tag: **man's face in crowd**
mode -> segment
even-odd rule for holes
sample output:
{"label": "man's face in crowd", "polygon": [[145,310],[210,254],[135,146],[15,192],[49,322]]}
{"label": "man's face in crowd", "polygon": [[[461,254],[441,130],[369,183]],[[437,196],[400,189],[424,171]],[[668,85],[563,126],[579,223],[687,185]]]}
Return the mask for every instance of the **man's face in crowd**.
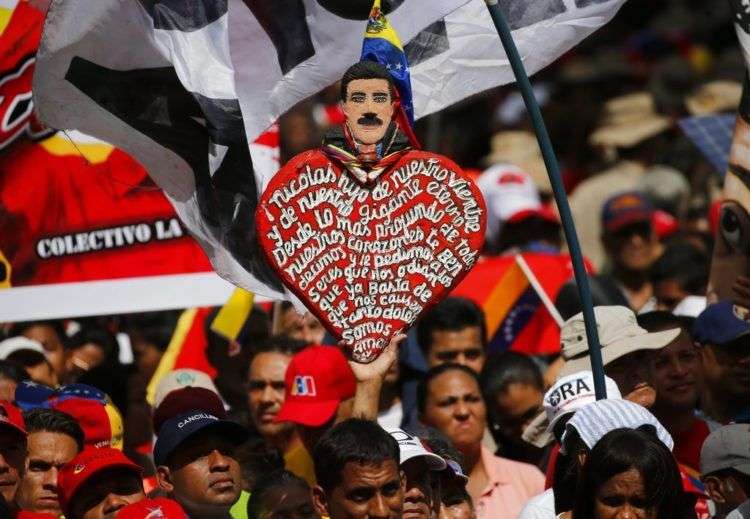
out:
{"label": "man's face in crowd", "polygon": [[248,376],[248,402],[252,421],[261,435],[266,439],[290,432],[294,427],[293,423],[285,422],[279,423],[273,422],[284,401],[284,376],[290,361],[291,357],[282,353],[274,352],[264,352],[256,355],[250,364]]}
{"label": "man's face in crowd", "polygon": [[401,469],[404,473],[405,477],[405,487],[403,513],[403,519],[429,519],[435,504],[433,494],[435,473],[431,471],[423,458],[419,457],[414,457],[401,464]]}
{"label": "man's face in crowd", "polygon": [[300,485],[293,484],[273,488],[267,491],[264,496],[261,510],[258,519],[318,519],[321,517],[314,508],[309,489],[305,488]]}
{"label": "man's face in crowd", "polygon": [[691,409],[695,407],[700,391],[699,385],[701,376],[701,367],[699,354],[689,335],[683,330],[677,338],[664,348],[655,352],[650,356],[648,364],[648,377],[649,381],[656,391],[656,405],[670,408]]}
{"label": "man's face in crowd", "polygon": [[15,499],[16,494],[24,467],[26,452],[26,440],[20,433],[10,430],[6,427],[0,433],[0,492],[7,503],[12,503]]}
{"label": "man's face in crowd", "polygon": [[617,267],[634,272],[642,272],[648,270],[658,254],[658,240],[650,222],[638,222],[623,227],[613,232],[605,234],[603,241],[608,254]]}
{"label": "man's face in crowd", "polygon": [[705,383],[705,387],[715,392],[721,397],[737,401],[750,397],[750,336],[744,336],[723,345],[709,344],[699,349],[700,353]]}
{"label": "man's face in crowd", "polygon": [[57,479],[60,468],[75,457],[78,452],[78,448],[74,439],[66,434],[44,431],[29,433],[27,442],[28,450],[24,472],[19,489],[17,501],[23,510],[48,513],[59,516],[62,512],[59,505]]}
{"label": "man's face in crowd", "polygon": [[139,373],[146,375],[154,373],[164,353],[154,344],[134,335],[132,345],[134,354]]}
{"label": "man's face in crowd", "polygon": [[83,519],[114,519],[120,509],[128,505],[145,499],[145,495],[140,477],[132,471],[119,468],[113,468],[98,473],[87,481],[79,488],[74,496],[70,507],[73,513],[73,517]]}
{"label": "man's face in crowd", "polygon": [[441,505],[438,519],[474,519],[476,516],[471,500],[465,489],[464,483],[460,482],[456,478],[445,475],[441,479]]}
{"label": "man's face in crowd", "polygon": [[52,327],[44,324],[40,324],[31,326],[24,331],[22,335],[41,343],[45,351],[45,355],[59,379],[63,377],[65,369],[65,360],[62,339]]}
{"label": "man's face in crowd", "polygon": [[346,97],[342,104],[347,123],[355,140],[362,144],[376,144],[382,140],[394,113],[394,106],[391,96],[389,84],[385,79],[358,79],[348,83],[346,90]]}
{"label": "man's face in crowd", "polygon": [[457,331],[447,330],[438,330],[432,331],[432,339],[426,361],[429,368],[450,362],[465,365],[479,374],[483,366],[486,358],[482,341],[482,335],[480,327],[470,326]]}
{"label": "man's face in crowd", "polygon": [[618,358],[604,366],[605,374],[614,380],[624,398],[647,408],[652,407],[657,397],[655,389],[648,380],[648,365],[649,351],[637,351]]}
{"label": "man's face in crowd", "polygon": [[77,379],[82,374],[89,371],[103,363],[105,359],[104,349],[99,345],[95,343],[87,343],[77,348],[66,352],[65,357],[66,375],[68,381]]}
{"label": "man's face in crowd", "polygon": [[325,334],[325,329],[318,319],[312,313],[307,312],[303,315],[298,314],[294,308],[289,308],[281,317],[280,333],[281,333],[293,339],[300,340],[308,344],[322,344]]}
{"label": "man's face in crowd", "polygon": [[157,468],[160,486],[169,493],[192,515],[199,517],[203,515],[215,515],[223,510],[228,511],[239,497],[241,490],[241,473],[239,464],[234,456],[235,446],[232,442],[213,431],[209,430],[200,432],[190,437],[177,448],[170,457],[170,468],[162,466]]}
{"label": "man's face in crowd", "polygon": [[656,299],[656,309],[670,312],[686,297],[690,295],[687,291],[684,290],[677,280],[667,279],[658,282],[654,284],[654,296]]}
{"label": "man's face in crowd", "polygon": [[543,394],[540,389],[531,384],[519,382],[511,384],[503,391],[498,394],[495,401],[487,405],[494,405],[493,415],[503,437],[508,439],[521,441],[523,431],[526,427],[542,410]]}
{"label": "man's face in crowd", "polygon": [[325,495],[320,487],[316,487],[314,493],[314,503],[320,514],[328,516],[332,519],[401,519],[404,500],[405,484],[403,476],[395,460],[386,460],[379,464],[361,464],[354,462],[347,462],[341,472],[340,483],[333,488],[329,495]]}
{"label": "man's face in crowd", "polygon": [[462,450],[478,445],[481,441],[486,424],[486,408],[478,385],[475,380],[465,373],[455,370],[450,370],[434,378],[429,384],[422,421],[426,424],[435,427],[448,437],[457,449]]}

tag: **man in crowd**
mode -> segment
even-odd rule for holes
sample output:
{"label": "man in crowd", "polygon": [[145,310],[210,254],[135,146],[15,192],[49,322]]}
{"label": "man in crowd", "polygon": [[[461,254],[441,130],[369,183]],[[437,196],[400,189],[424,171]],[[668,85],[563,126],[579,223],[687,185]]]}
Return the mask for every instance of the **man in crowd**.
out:
{"label": "man in crowd", "polygon": [[[656,391],[647,379],[647,360],[650,352],[663,349],[680,335],[680,328],[651,333],[639,326],[632,310],[622,306],[598,306],[594,308],[601,347],[602,359],[606,375],[614,379],[623,397],[648,408],[652,406],[656,398]],[[560,372],[559,377],[591,369],[583,314],[579,313],[566,321],[561,330],[562,353],[565,363]]]}
{"label": "man in crowd", "polygon": [[15,500],[24,466],[26,450],[27,434],[20,410],[8,402],[0,402],[0,494],[9,508],[16,510]]}
{"label": "man in crowd", "polygon": [[9,336],[22,335],[30,339],[38,341],[44,347],[44,354],[55,372],[56,378],[61,381],[65,379],[65,357],[63,343],[65,337],[65,333],[61,323],[58,321],[34,321],[32,322],[16,323],[10,331]]}
{"label": "man in crowd", "polygon": [[25,413],[24,417],[27,433],[27,453],[23,475],[16,499],[20,510],[57,515],[62,515],[59,499],[58,474],[62,467],[71,460],[84,448],[84,432],[75,420],[69,415],[58,410],[39,408]]}
{"label": "man in crowd", "polygon": [[315,480],[311,462],[293,422],[277,422],[276,418],[284,402],[285,394],[285,374],[293,356],[305,346],[303,342],[282,336],[278,336],[258,345],[250,362],[248,373],[248,405],[250,413],[250,419],[258,432],[268,444],[279,450],[283,454],[287,469],[309,481]]}
{"label": "man in crowd", "polygon": [[283,335],[289,338],[302,341],[305,345],[316,344],[322,344],[325,334],[325,329],[318,319],[314,315],[308,311],[301,315],[296,311],[293,305],[289,301],[278,303],[278,308],[280,315],[274,319],[275,329],[272,331],[274,335]]}
{"label": "man in crowd", "polygon": [[528,463],[539,464],[543,451],[522,440],[523,430],[541,411],[544,391],[544,383],[538,366],[528,356],[513,352],[504,352],[487,359],[480,377],[482,393],[487,405],[489,427],[499,447],[499,454],[507,458]]}
{"label": "man in crowd", "polygon": [[742,318],[742,310],[728,301],[723,301],[708,306],[697,318],[693,327],[693,337],[700,347],[700,353],[704,376],[703,406],[718,421],[750,422],[750,350],[747,346],[750,339],[750,323]]}
{"label": "man in crowd", "polygon": [[399,468],[399,447],[395,439],[372,421],[357,419],[349,419],[333,427],[320,438],[313,451],[313,457],[318,485],[313,488],[313,502],[319,513],[332,519],[384,518],[395,519],[402,517],[405,488],[405,479]]}
{"label": "man in crowd", "polygon": [[142,471],[139,465],[132,462],[119,450],[108,447],[102,448],[88,448],[81,452],[60,470],[58,477],[60,500],[66,519],[97,519],[114,518],[118,511],[128,505],[146,499],[141,478]]}
{"label": "man in crowd", "polygon": [[748,447],[750,443],[750,427],[746,424],[735,424],[722,427],[712,432],[707,438],[703,445],[700,455],[700,464],[701,478],[705,485],[707,491],[716,508],[714,519],[741,519],[750,517],[750,453]]}
{"label": "man in crowd", "polygon": [[689,296],[705,296],[708,281],[709,265],[709,259],[704,251],[695,244],[687,241],[678,241],[665,247],[664,252],[653,264],[650,271],[650,278],[653,288],[657,309],[671,311]]}
{"label": "man in crowd", "polygon": [[448,297],[429,310],[420,318],[417,329],[417,340],[426,360],[428,369],[448,362],[465,365],[480,374],[486,358],[485,352],[487,337],[485,318],[483,312],[475,303],[465,298],[453,297]]}
{"label": "man in crowd", "polygon": [[[653,310],[655,306],[653,295],[653,287],[649,277],[651,266],[661,253],[661,247],[653,227],[652,221],[654,210],[649,200],[641,192],[623,192],[613,196],[604,203],[601,214],[602,234],[601,238],[611,269],[610,273],[590,276],[591,291],[594,305],[599,306],[619,305],[628,307],[636,312]],[[582,309],[575,282],[571,280],[563,286],[557,296],[555,303],[563,317],[567,318],[581,311]]]}
{"label": "man in crowd", "polygon": [[308,452],[312,452],[313,447],[323,434],[336,423],[350,417],[356,389],[356,380],[343,353],[336,347],[315,345],[307,347],[292,357],[285,374],[285,394],[283,404],[275,418],[276,423],[287,421],[296,424],[301,439]]}
{"label": "man in crowd", "polygon": [[698,350],[693,343],[686,320],[663,310],[639,315],[638,324],[650,332],[657,332],[677,328],[681,331],[678,336],[664,348],[653,351],[647,362],[647,379],[656,392],[656,400],[650,410],[672,435],[675,445],[673,452],[677,461],[696,471],[699,470],[700,448],[709,432],[707,424],[695,416],[695,411],[701,391],[701,364]]}
{"label": "man in crowd", "polygon": [[443,458],[427,450],[420,438],[411,435],[400,429],[396,428],[386,431],[398,442],[400,455],[400,469],[404,472],[405,482],[404,507],[403,511],[405,516],[415,519],[419,518],[428,519],[438,514],[441,506],[440,485],[440,472],[447,468],[447,463]]}
{"label": "man in crowd", "polygon": [[205,411],[193,410],[169,419],[162,426],[154,450],[154,462],[157,467],[157,478],[160,488],[181,505],[190,517],[211,518],[228,518],[231,507],[239,499],[241,491],[241,470],[235,455],[235,448],[247,439],[248,431],[237,423],[220,419]]}

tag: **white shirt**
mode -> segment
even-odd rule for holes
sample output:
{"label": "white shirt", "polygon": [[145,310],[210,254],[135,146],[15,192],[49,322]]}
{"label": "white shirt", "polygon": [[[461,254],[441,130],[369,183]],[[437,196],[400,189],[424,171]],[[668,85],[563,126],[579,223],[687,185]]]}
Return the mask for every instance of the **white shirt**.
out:
{"label": "white shirt", "polygon": [[750,500],[740,505],[738,508],[729,513],[726,517],[726,519],[745,519],[750,518]]}
{"label": "white shirt", "polygon": [[552,487],[542,493],[530,499],[526,504],[519,515],[518,519],[556,519],[554,493]]}

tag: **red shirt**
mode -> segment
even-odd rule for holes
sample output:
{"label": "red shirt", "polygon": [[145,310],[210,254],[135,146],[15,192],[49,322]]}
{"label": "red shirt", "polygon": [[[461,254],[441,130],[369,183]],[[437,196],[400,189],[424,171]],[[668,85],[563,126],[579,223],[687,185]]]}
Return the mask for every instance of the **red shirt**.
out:
{"label": "red shirt", "polygon": [[674,446],[673,453],[678,463],[684,465],[698,473],[700,469],[700,454],[701,448],[710,431],[705,421],[695,418],[691,427],[685,431],[678,434],[674,435]]}

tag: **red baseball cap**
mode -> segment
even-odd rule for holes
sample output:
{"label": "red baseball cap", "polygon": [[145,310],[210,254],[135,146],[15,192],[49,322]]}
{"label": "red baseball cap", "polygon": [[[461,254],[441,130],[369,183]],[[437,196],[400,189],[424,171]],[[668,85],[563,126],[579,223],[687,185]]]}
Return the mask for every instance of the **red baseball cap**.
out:
{"label": "red baseball cap", "polygon": [[535,217],[560,225],[560,221],[559,217],[555,212],[553,208],[548,205],[545,205],[538,208],[533,208],[523,209],[512,214],[507,221],[509,223],[517,223],[531,217]]}
{"label": "red baseball cap", "polygon": [[25,437],[27,434],[23,417],[19,408],[7,401],[0,401],[0,425],[8,429],[21,434]]}
{"label": "red baseball cap", "polygon": [[131,472],[140,477],[142,473],[141,467],[130,460],[119,450],[108,447],[97,448],[87,447],[62,468],[58,474],[58,485],[60,502],[64,510],[69,513],[68,507],[79,488],[93,476],[104,470],[112,468],[121,468]]}
{"label": "red baseball cap", "polygon": [[117,519],[188,519],[187,515],[180,505],[176,501],[162,497],[151,499],[146,499],[129,505],[119,510],[117,514]]}
{"label": "red baseball cap", "polygon": [[331,346],[311,345],[294,355],[285,373],[285,402],[274,420],[278,422],[288,421],[312,427],[322,426],[334,416],[341,401],[351,398],[355,395],[356,380],[344,355],[338,348]]}

